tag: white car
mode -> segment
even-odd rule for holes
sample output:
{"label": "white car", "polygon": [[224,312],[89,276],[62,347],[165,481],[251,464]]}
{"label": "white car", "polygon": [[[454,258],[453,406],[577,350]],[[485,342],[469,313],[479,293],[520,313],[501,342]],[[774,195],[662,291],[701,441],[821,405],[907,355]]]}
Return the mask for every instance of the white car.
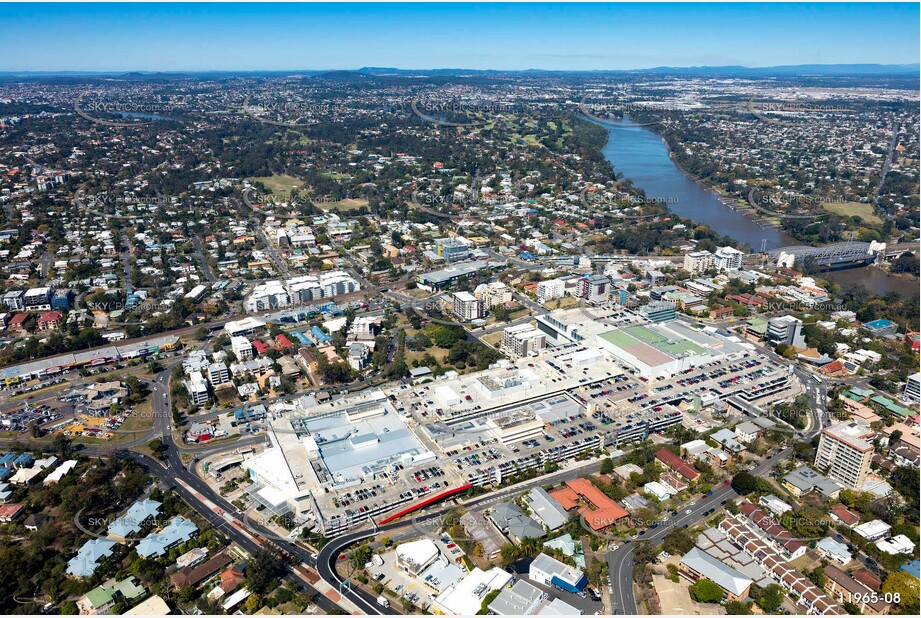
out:
{"label": "white car", "polygon": [[691,514],[692,512],[692,510],[691,509],[687,509],[685,512],[685,514]]}

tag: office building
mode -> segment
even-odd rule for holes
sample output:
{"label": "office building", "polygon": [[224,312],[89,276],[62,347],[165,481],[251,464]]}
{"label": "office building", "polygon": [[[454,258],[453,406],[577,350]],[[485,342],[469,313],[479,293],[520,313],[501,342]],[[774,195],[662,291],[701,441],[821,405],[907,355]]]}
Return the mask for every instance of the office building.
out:
{"label": "office building", "polygon": [[773,318],[768,321],[766,336],[767,341],[775,345],[783,344],[790,345],[799,348],[805,348],[806,346],[804,337],[802,333],[802,322],[798,319],[792,316],[780,316],[782,317]]}
{"label": "office building", "polygon": [[440,238],[435,240],[435,250],[436,254],[447,262],[461,261],[468,258],[471,251],[467,241],[457,238]]}
{"label": "office building", "polygon": [[676,316],[676,306],[674,302],[666,301],[654,301],[639,308],[639,313],[654,323],[668,322],[674,320]]}

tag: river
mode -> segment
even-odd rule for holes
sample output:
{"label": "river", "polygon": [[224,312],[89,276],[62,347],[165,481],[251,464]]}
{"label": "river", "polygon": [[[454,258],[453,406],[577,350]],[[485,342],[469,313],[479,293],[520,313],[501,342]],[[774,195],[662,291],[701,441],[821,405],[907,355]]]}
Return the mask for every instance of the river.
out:
{"label": "river", "polygon": [[[661,200],[677,215],[706,225],[719,233],[757,250],[764,240],[768,249],[803,244],[779,229],[764,227],[744,214],[729,207],[711,190],[682,171],[671,158],[665,141],[656,133],[642,126],[625,121],[601,124],[608,132],[608,140],[602,152],[616,172],[629,179],[649,197]],[[840,284],[855,283],[861,284],[873,293],[882,295],[894,291],[904,296],[918,295],[920,289],[917,282],[892,276],[873,266],[823,273],[819,276]]]}

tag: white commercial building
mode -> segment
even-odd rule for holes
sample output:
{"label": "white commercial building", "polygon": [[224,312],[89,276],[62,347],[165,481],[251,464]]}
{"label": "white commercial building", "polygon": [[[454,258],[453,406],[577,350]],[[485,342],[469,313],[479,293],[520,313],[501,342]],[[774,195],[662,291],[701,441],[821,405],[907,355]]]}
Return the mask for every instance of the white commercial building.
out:
{"label": "white commercial building", "polygon": [[461,615],[472,616],[477,614],[486,595],[495,590],[500,590],[506,587],[512,580],[512,575],[506,571],[495,566],[488,571],[484,571],[479,568],[475,568],[459,583],[448,588],[434,599],[431,608],[434,612],[447,615]]}

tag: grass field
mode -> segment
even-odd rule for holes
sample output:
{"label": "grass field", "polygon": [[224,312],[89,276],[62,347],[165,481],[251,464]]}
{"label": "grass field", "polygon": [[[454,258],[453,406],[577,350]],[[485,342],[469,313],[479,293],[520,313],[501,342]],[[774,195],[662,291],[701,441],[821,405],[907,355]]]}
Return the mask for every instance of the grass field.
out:
{"label": "grass field", "polygon": [[570,296],[561,298],[550,301],[545,305],[550,309],[566,309],[578,306],[579,300]]}
{"label": "grass field", "polygon": [[492,346],[497,348],[501,345],[503,337],[503,333],[501,331],[485,335],[481,339],[481,340]]}
{"label": "grass field", "polygon": [[368,206],[368,201],[364,199],[346,199],[335,202],[316,202],[316,206],[322,210],[326,211],[347,212],[354,211]]}
{"label": "grass field", "polygon": [[290,194],[291,189],[297,188],[298,189],[302,188],[304,183],[300,180],[291,176],[285,175],[274,175],[269,177],[252,177],[245,179],[252,183],[260,182],[277,197],[282,198],[287,198]]}
{"label": "grass field", "polygon": [[865,222],[875,224],[879,224],[883,221],[874,213],[872,204],[867,203],[851,202],[839,203],[822,203],[823,208],[829,212],[843,216],[859,216]]}

